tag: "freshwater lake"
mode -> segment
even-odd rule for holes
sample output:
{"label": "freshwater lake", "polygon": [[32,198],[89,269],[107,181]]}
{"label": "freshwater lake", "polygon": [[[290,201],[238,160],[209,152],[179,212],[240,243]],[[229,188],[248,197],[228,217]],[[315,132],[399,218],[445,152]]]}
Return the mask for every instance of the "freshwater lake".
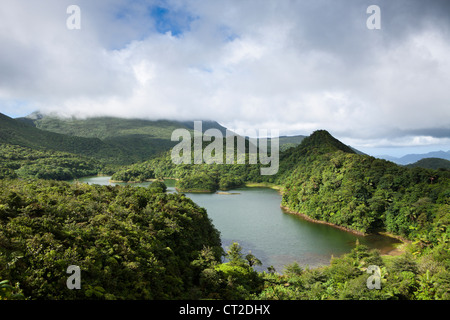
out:
{"label": "freshwater lake", "polygon": [[[380,235],[360,236],[326,225],[307,221],[298,216],[287,213],[280,208],[281,196],[275,189],[257,187],[228,190],[231,194],[209,193],[184,193],[196,203],[207,210],[208,215],[221,234],[222,244],[225,249],[233,242],[238,242],[243,249],[242,253],[247,254],[250,250],[264,265],[254,268],[259,271],[266,271],[268,267],[273,266],[277,272],[282,273],[285,265],[296,261],[302,267],[316,267],[322,265],[328,265],[332,256],[336,257],[349,252],[355,246],[356,240],[370,248],[377,248],[384,254],[394,249],[398,241],[392,238]],[[109,183],[110,177],[95,177],[78,178],[78,182],[103,185],[123,185],[126,183]],[[176,192],[173,179],[164,181],[168,187],[168,192]],[[132,184],[138,186],[148,186],[151,182]]]}

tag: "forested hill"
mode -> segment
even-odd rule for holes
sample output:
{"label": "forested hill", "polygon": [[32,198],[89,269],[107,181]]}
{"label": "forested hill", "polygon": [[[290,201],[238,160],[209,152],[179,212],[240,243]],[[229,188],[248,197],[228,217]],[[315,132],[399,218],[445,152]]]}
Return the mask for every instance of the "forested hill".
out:
{"label": "forested hill", "polygon": [[339,151],[353,154],[357,153],[352,148],[344,144],[334,137],[326,130],[317,130],[307,137],[306,136],[297,147],[288,149],[280,154],[280,168],[278,176],[283,176],[283,174],[289,175],[296,166],[306,157],[324,154]]}
{"label": "forested hill", "polygon": [[[193,129],[193,123],[167,120],[153,120],[110,117],[91,117],[87,118],[65,117],[60,117],[53,115],[44,115],[39,112],[35,112],[25,117],[17,118],[16,120],[27,123],[43,130],[74,136],[93,138],[98,138],[102,140],[107,140],[119,137],[128,136],[138,138],[144,136],[152,137],[157,139],[170,140],[173,130],[180,128],[189,129]],[[215,127],[224,128],[215,122],[208,122],[208,127]]]}
{"label": "forested hill", "polygon": [[446,159],[436,158],[424,158],[414,163],[405,166],[410,168],[419,167],[433,169],[441,169],[439,168],[446,169],[450,169],[450,161]]}
{"label": "forested hill", "polygon": [[297,153],[305,154],[318,153],[322,153],[333,152],[339,150],[345,152],[352,153],[356,152],[351,148],[332,136],[328,131],[324,130],[317,130],[303,140],[299,147],[294,150]]}
{"label": "forested hill", "polygon": [[304,139],[301,145],[282,154],[280,162],[280,170],[275,182],[283,187],[282,205],[291,211],[303,214],[311,218],[331,223],[364,233],[370,233],[376,231],[387,231],[400,236],[429,243],[437,241],[450,220],[450,171],[419,168],[407,168],[385,160],[358,154],[325,131],[315,131],[310,137]]}
{"label": "forested hill", "polygon": [[48,150],[66,152],[84,156],[88,156],[107,161],[114,162],[122,160],[126,158],[127,154],[119,148],[113,145],[107,143],[97,138],[90,138],[70,136],[62,134],[41,130],[33,126],[9,117],[0,113],[0,143],[4,144],[15,145],[41,150]]}
{"label": "forested hill", "polygon": [[[101,140],[105,143],[119,149],[128,155],[128,159],[122,160],[124,164],[128,164],[132,162],[141,162],[147,160],[156,156],[163,152],[170,150],[177,142],[171,141],[172,132],[177,129],[185,129],[193,133],[193,121],[132,119],[112,117],[102,117],[80,118],[71,117],[65,118],[49,115],[43,115],[38,112],[35,112],[26,117],[18,118],[16,120],[27,123],[43,130],[72,136],[88,138],[97,138]],[[226,128],[214,121],[202,121],[203,130],[213,128],[218,129],[225,134]]]}
{"label": "forested hill", "polygon": [[[219,263],[222,252],[220,236],[205,211],[184,195],[164,192],[156,188],[114,187],[39,180],[34,181],[14,180],[0,180],[0,301],[5,297],[5,291],[16,290],[4,283],[5,278],[13,285],[20,283],[20,290],[26,298],[50,300],[85,299],[192,299],[203,293],[199,279],[203,270],[209,267],[209,263]],[[81,290],[68,290],[66,286],[67,269],[71,264],[81,267],[83,285]],[[15,298],[10,296],[6,294],[6,299]]]}
{"label": "forested hill", "polygon": [[[97,138],[106,143],[124,150],[133,161],[123,162],[126,164],[133,162],[145,161],[171,149],[177,142],[171,141],[172,132],[176,129],[186,129],[192,133],[194,130],[194,121],[159,120],[135,119],[108,117],[74,118],[76,117],[63,118],[51,115],[44,115],[37,111],[25,117],[15,119],[21,122],[35,127],[42,130],[78,137],[91,138]],[[285,136],[279,137],[280,150],[285,150],[288,148],[297,146],[305,136],[297,135],[299,136]],[[202,120],[202,127],[203,132],[209,129],[216,129],[220,131],[225,138],[228,129],[215,121],[206,121]]]}

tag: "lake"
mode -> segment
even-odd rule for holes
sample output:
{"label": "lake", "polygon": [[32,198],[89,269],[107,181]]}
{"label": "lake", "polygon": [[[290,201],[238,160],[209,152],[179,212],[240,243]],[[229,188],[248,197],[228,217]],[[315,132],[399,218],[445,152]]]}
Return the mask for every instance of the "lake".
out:
{"label": "lake", "polygon": [[[260,267],[254,268],[260,271],[267,270],[267,267],[272,266],[281,273],[285,265],[296,261],[303,267],[316,267],[322,265],[328,265],[332,256],[338,256],[350,252],[357,240],[371,248],[377,248],[383,253],[393,250],[398,241],[392,238],[380,235],[360,236],[326,225],[307,221],[300,217],[285,212],[280,208],[281,196],[276,190],[268,188],[243,188],[227,191],[234,194],[204,193],[184,193],[196,203],[207,210],[208,215],[221,234],[222,243],[225,249],[234,241],[239,243],[243,249],[244,255],[250,251],[264,264]],[[123,184],[125,183],[109,183],[110,177],[96,177],[79,178],[78,181],[93,184],[108,185]],[[176,192],[173,180],[165,180],[169,192]],[[138,186],[148,186],[151,182],[132,184]]]}

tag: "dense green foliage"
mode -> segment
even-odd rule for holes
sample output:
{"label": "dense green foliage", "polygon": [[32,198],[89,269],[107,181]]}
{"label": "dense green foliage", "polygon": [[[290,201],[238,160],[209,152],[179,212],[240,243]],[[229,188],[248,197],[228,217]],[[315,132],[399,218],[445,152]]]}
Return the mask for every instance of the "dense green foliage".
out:
{"label": "dense green foliage", "polygon": [[4,280],[0,281],[0,300],[22,300],[25,298],[22,293],[22,291],[19,287],[19,283],[16,283],[15,287],[10,284],[9,280]]}
{"label": "dense green foliage", "polygon": [[[174,165],[167,151],[161,156],[116,170],[112,179],[122,181],[141,181],[157,179],[147,188],[131,186],[122,187],[92,186],[35,179],[68,179],[112,170],[101,161],[80,154],[95,155],[96,146],[83,145],[83,149],[75,148],[75,153],[64,153],[67,140],[57,137],[52,150],[49,136],[36,128],[0,118],[6,125],[0,128],[0,140],[21,145],[0,144],[0,299],[15,299],[23,297],[54,299],[176,299],[180,298],[245,299],[450,299],[450,280],[449,267],[450,171],[402,167],[390,162],[359,154],[322,129],[299,141],[285,141],[278,174],[273,176],[260,176],[260,165],[222,164],[192,164]],[[274,183],[282,189],[282,205],[293,212],[364,233],[386,231],[412,241],[405,253],[397,257],[381,257],[379,253],[358,245],[351,253],[339,258],[333,258],[329,266],[304,270],[295,264],[288,266],[282,275],[273,271],[258,273],[252,268],[260,261],[250,253],[245,256],[236,243],[229,248],[226,262],[221,261],[220,237],[204,211],[182,194],[165,194],[166,188],[160,180],[166,177],[177,179],[176,186],[180,192],[209,192],[238,188],[250,182]],[[54,131],[72,129],[71,134],[85,136],[122,150],[114,156],[117,163],[133,162],[137,155],[127,154],[126,145],[144,149],[150,140],[162,138],[167,142],[168,123],[162,123],[158,130],[145,121],[133,129],[111,119],[114,129],[100,126],[106,119],[97,119],[90,122],[74,120],[33,123]],[[68,265],[78,265],[82,268],[83,290],[68,290],[65,285]],[[381,266],[382,290],[369,290],[366,285],[368,265]],[[169,146],[157,141],[152,154]],[[103,149],[108,158],[112,149]]]}
{"label": "dense green foliage", "polygon": [[[209,250],[211,260],[218,261],[222,251],[219,234],[207,216],[206,211],[181,194],[165,194],[159,188],[93,186],[51,181],[37,180],[30,182],[15,180],[1,180],[0,185],[0,278],[14,283],[19,282],[23,295],[35,299],[172,299],[197,297],[202,266],[195,262],[204,250]],[[67,275],[66,270],[69,265],[77,265],[81,268],[82,290],[69,290],[66,286]]]}
{"label": "dense green foliage", "polygon": [[211,254],[206,251],[202,253],[202,258],[196,262],[202,265],[203,269],[200,276],[200,289],[202,293],[202,297],[208,299],[249,299],[254,294],[258,294],[263,288],[264,281],[260,274],[253,269],[253,265],[260,263],[260,261],[250,253],[244,256],[241,248],[237,243],[233,243],[228,250],[226,256],[227,262],[220,263],[215,260],[207,257]]}
{"label": "dense green foliage", "polygon": [[[192,132],[194,128],[193,121],[148,120],[144,119],[131,119],[108,117],[96,117],[83,119],[75,118],[64,118],[48,115],[43,115],[37,112],[23,118],[18,118],[19,122],[26,123],[44,131],[66,135],[73,137],[78,137],[101,140],[106,145],[113,149],[118,151],[115,158],[108,158],[108,161],[123,164],[127,164],[144,161],[154,157],[172,148],[177,142],[171,140],[172,133],[176,129],[185,129]],[[203,121],[202,124],[203,131],[212,128],[217,129],[225,134],[226,129],[216,122],[212,121]]]}
{"label": "dense green foliage", "polygon": [[[370,250],[365,246],[357,243],[354,249],[349,253],[337,258],[332,258],[330,265],[312,269],[304,269],[295,263],[285,266],[283,274],[278,273],[271,269],[266,272],[256,273],[251,266],[258,264],[259,260],[250,253],[244,255],[238,243],[233,243],[227,253],[228,262],[220,263],[212,259],[199,259],[204,267],[200,277],[201,292],[205,298],[220,299],[289,300],[441,300],[450,300],[450,258],[448,238],[443,237],[441,242],[434,247],[422,248],[418,245],[409,245],[404,254],[396,256],[381,256],[378,250]],[[369,288],[367,284],[376,281],[370,278],[374,273],[367,270],[371,266],[378,266],[380,271],[379,288]]]}
{"label": "dense green foliage", "polygon": [[436,158],[424,158],[414,163],[407,165],[406,166],[406,167],[411,168],[418,167],[430,169],[450,169],[450,161],[446,159]]}
{"label": "dense green foliage", "polygon": [[4,144],[0,144],[0,179],[5,178],[31,178],[61,180],[69,180],[85,176],[96,175],[100,173],[108,173],[114,169],[101,163],[101,162],[91,158],[63,152],[38,150],[29,148]]}
{"label": "dense green foliage", "polygon": [[166,153],[163,157],[158,158],[142,163],[126,167],[113,174],[112,180],[116,181],[135,182],[144,181],[148,179],[167,177],[177,179],[176,188],[182,192],[213,192],[217,190],[227,190],[244,186],[246,181],[252,181],[259,182],[263,181],[259,173],[259,165],[239,165],[235,164],[225,165],[216,165],[218,164],[204,165],[186,164],[174,165],[171,160],[170,155]]}
{"label": "dense green foliage", "polygon": [[413,238],[424,235],[431,239],[440,233],[439,228],[448,221],[446,215],[449,211],[450,171],[438,171],[420,168],[408,169],[383,160],[339,152],[329,154],[308,156],[302,159],[298,167],[288,176],[284,180],[285,189],[283,196],[282,204],[290,209],[307,215],[315,219],[326,221],[366,233],[381,229],[404,237]]}
{"label": "dense green foliage", "polygon": [[[99,117],[83,119],[69,118],[62,118],[38,115],[32,122],[37,128],[48,131],[73,136],[91,138],[96,138],[126,153],[131,161],[143,161],[151,158],[160,153],[168,150],[176,144],[171,141],[171,135],[174,130],[178,128],[186,128],[181,122],[161,120],[157,121],[138,119],[127,119],[108,117]],[[29,117],[25,119],[30,121]]]}
{"label": "dense green foliage", "polygon": [[167,187],[165,183],[163,181],[159,180],[156,180],[151,183],[148,188],[154,191],[165,192],[167,191]]}
{"label": "dense green foliage", "polygon": [[93,157],[97,159],[117,164],[132,163],[136,159],[130,159],[130,155],[116,146],[107,143],[97,138],[89,138],[72,136],[41,130],[28,124],[8,117],[0,113],[0,143],[14,145],[31,148],[36,150],[49,151],[47,150],[65,152],[85,156]]}
{"label": "dense green foliage", "polygon": [[[352,252],[339,258],[333,258],[329,266],[304,270],[295,263],[286,267],[284,274],[270,273],[260,274],[265,281],[264,289],[256,295],[248,293],[253,299],[265,299],[288,300],[294,299],[307,300],[322,300],[326,299],[355,300],[450,300],[450,258],[448,242],[443,242],[432,249],[427,249],[418,254],[419,247],[415,246],[410,247],[414,254],[408,251],[400,256],[390,257],[382,257],[377,250],[368,250],[365,246],[357,244]],[[373,281],[369,277],[374,273],[367,273],[370,265],[380,267],[380,288],[368,289],[368,282]]]}

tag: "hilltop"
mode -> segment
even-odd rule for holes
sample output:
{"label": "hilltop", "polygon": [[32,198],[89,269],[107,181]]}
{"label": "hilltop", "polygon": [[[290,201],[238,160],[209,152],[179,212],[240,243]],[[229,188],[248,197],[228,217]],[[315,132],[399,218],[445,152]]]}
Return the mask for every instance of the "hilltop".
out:
{"label": "hilltop", "polygon": [[424,158],[414,163],[407,165],[406,166],[406,167],[411,168],[418,167],[432,169],[450,169],[450,161],[445,159],[437,158]]}

